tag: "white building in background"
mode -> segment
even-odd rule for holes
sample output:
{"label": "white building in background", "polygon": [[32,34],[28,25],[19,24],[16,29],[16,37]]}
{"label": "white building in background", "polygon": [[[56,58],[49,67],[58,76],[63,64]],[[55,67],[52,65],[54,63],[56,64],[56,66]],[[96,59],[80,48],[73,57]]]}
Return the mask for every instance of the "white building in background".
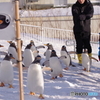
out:
{"label": "white building in background", "polygon": [[[47,8],[60,7],[64,7],[69,6],[76,2],[78,0],[19,0],[20,6],[20,8],[26,7],[28,5],[29,6],[33,6],[33,8],[36,8],[39,9],[37,8],[41,9],[45,8],[43,9]],[[89,0],[94,4],[99,4],[100,6],[100,0]],[[0,0],[0,2],[9,2],[14,1],[16,0]]]}
{"label": "white building in background", "polygon": [[[64,7],[69,6],[76,2],[78,0],[19,0],[22,6],[23,5],[25,4],[28,5],[26,4],[34,6],[38,8],[38,7],[43,8],[43,7],[46,8],[59,7]],[[100,4],[100,0],[89,0],[93,3],[96,4]]]}

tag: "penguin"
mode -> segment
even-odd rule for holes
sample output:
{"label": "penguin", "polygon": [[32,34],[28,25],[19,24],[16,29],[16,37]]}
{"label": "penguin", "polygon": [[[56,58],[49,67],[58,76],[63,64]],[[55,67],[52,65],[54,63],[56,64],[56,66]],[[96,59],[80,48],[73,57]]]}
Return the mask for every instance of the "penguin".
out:
{"label": "penguin", "polygon": [[69,66],[73,66],[74,67],[73,63],[72,65],[71,57],[66,48],[67,47],[63,45],[60,52],[61,56],[60,58],[61,62],[62,62],[67,66],[63,69],[68,70],[69,68]]}
{"label": "penguin", "polygon": [[[38,49],[42,48],[46,48],[45,47],[41,45],[39,46],[35,46],[35,44],[33,40],[31,40],[30,42],[31,46],[32,44],[31,49],[35,58],[38,54],[39,56],[39,52]],[[38,51],[36,52],[33,51]]]}
{"label": "penguin", "polygon": [[30,95],[35,95],[35,93],[39,93],[40,94],[39,97],[40,99],[44,99],[43,95],[44,89],[44,80],[42,70],[40,63],[41,58],[42,57],[38,56],[36,57],[35,58],[33,62],[32,62],[28,69],[27,80],[27,86],[30,91]]}
{"label": "penguin", "polygon": [[91,60],[85,48],[82,54],[82,66],[85,68],[82,70],[89,72],[90,71],[91,61]]}
{"label": "penguin", "polygon": [[0,67],[0,83],[1,81],[0,87],[4,87],[6,83],[7,84],[9,85],[9,88],[13,88],[13,84],[12,86],[14,74],[13,73],[13,68],[12,64],[11,59],[14,59],[12,55],[13,54],[6,54],[6,55],[2,61]]}
{"label": "penguin", "polygon": [[95,58],[91,56],[89,56],[87,49],[83,49],[82,58],[82,66],[85,68],[82,70],[89,72],[90,72],[90,68],[92,63],[92,59],[96,60],[98,63],[98,59]]}
{"label": "penguin", "polygon": [[57,51],[53,50],[52,49],[51,54],[49,61],[50,66],[51,70],[51,76],[52,78],[50,79],[54,79],[58,77],[56,76],[63,77],[62,72],[62,67],[59,59],[57,55],[56,56],[56,52]]}
{"label": "penguin", "polygon": [[12,56],[16,59],[12,59],[13,64],[14,63],[17,63],[18,59],[17,48],[14,42],[10,41],[6,41],[10,44],[8,48],[8,53],[14,55]]}
{"label": "penguin", "polygon": [[43,45],[47,46],[47,50],[44,52],[45,60],[43,64],[41,65],[49,67],[49,59],[51,55],[51,50],[52,52],[53,48],[52,44],[48,43]]}
{"label": "penguin", "polygon": [[29,65],[33,62],[35,58],[32,52],[31,47],[33,45],[29,44],[28,44],[23,52],[23,63],[25,67],[29,67]]}

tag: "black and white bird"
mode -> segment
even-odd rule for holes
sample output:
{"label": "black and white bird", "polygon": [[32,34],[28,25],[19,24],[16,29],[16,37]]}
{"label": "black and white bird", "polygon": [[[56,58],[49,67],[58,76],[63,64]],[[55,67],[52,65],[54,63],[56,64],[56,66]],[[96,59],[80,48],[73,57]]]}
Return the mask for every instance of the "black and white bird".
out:
{"label": "black and white bird", "polygon": [[35,58],[33,62],[32,62],[28,69],[27,82],[27,86],[30,91],[30,95],[35,95],[35,93],[39,93],[40,94],[39,97],[40,99],[44,99],[43,95],[44,89],[44,80],[42,70],[40,63],[41,58],[42,57],[38,56],[36,57]]}
{"label": "black and white bird", "polygon": [[51,54],[49,61],[50,66],[51,70],[51,74],[52,78],[50,79],[55,79],[57,76],[62,77],[63,77],[62,70],[62,66],[58,57],[56,54],[56,52],[57,51],[53,50],[52,49]]}
{"label": "black and white bird", "polygon": [[0,87],[4,87],[6,83],[7,84],[9,85],[9,88],[13,88],[13,84],[12,86],[14,76],[13,72],[13,68],[12,64],[11,59],[14,59],[12,55],[13,54],[6,54],[6,55],[2,61],[1,60],[0,71],[0,83],[1,81]]}
{"label": "black and white bird", "polygon": [[32,44],[31,46],[31,44],[28,44],[23,52],[23,56],[22,54],[23,58],[23,63],[25,67],[29,67],[32,62],[33,62],[35,58],[31,49]]}
{"label": "black and white bird", "polygon": [[10,44],[8,48],[8,53],[11,54],[12,54],[12,56],[16,59],[12,59],[13,64],[14,63],[17,63],[18,59],[17,47],[16,47],[15,43],[11,41],[6,41]]}

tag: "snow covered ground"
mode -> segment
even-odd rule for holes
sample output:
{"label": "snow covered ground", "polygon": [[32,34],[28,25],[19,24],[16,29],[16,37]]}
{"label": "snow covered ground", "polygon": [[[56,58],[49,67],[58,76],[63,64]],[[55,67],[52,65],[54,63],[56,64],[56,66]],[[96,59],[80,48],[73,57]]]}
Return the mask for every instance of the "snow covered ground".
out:
{"label": "snow covered ground", "polygon": [[[100,62],[95,62],[97,61],[92,60],[91,72],[83,72],[82,69],[83,69],[82,66],[72,67],[70,65],[69,70],[63,70],[63,73],[64,77],[62,78],[58,78],[54,80],[50,80],[51,77],[50,72],[51,71],[46,71],[43,73],[44,79],[44,94],[43,94],[45,98],[44,100],[100,100]],[[17,67],[13,67],[14,69],[14,79],[13,84],[14,88],[8,88],[8,85],[7,85],[4,87],[0,87],[0,100],[20,100],[19,83],[19,72]],[[23,76],[24,96],[24,100],[39,100],[38,97],[39,94],[37,94],[34,96],[29,95],[29,91],[26,85],[27,81],[27,70],[23,70]],[[8,41],[0,41],[0,44],[4,45],[4,47],[2,47],[1,46],[0,51],[5,51],[6,53],[9,45],[7,42]],[[61,45],[58,43],[53,43],[54,48],[57,52],[57,55],[60,56],[60,50],[62,45]],[[39,53],[41,56],[43,61],[44,58],[44,55],[43,55],[46,50],[46,48],[42,48],[44,49],[39,49]],[[28,39],[24,39],[24,42],[23,51],[25,46],[26,45],[28,44],[30,40]],[[36,46],[45,44],[33,39],[35,43]],[[78,58],[74,59],[72,54],[72,58],[73,64],[76,64],[78,62],[77,59]],[[72,48],[70,47],[67,48],[68,51],[72,51]],[[4,56],[2,54],[1,57],[1,62]],[[96,54],[95,56],[97,58],[98,58]],[[96,51],[95,51],[96,53],[98,52]],[[75,94],[76,92],[76,96]]]}

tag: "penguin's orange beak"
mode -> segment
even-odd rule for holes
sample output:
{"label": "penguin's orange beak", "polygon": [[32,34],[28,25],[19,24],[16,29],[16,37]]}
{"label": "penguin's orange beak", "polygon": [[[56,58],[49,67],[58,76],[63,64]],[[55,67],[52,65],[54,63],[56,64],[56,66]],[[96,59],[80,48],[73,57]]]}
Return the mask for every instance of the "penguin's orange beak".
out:
{"label": "penguin's orange beak", "polygon": [[5,47],[2,45],[0,45],[0,47]]}
{"label": "penguin's orange beak", "polygon": [[0,24],[4,23],[2,22],[4,21],[0,20]]}
{"label": "penguin's orange beak", "polygon": [[7,41],[8,43],[12,43],[12,41]]}
{"label": "penguin's orange beak", "polygon": [[11,59],[16,59],[13,57],[11,57]]}

